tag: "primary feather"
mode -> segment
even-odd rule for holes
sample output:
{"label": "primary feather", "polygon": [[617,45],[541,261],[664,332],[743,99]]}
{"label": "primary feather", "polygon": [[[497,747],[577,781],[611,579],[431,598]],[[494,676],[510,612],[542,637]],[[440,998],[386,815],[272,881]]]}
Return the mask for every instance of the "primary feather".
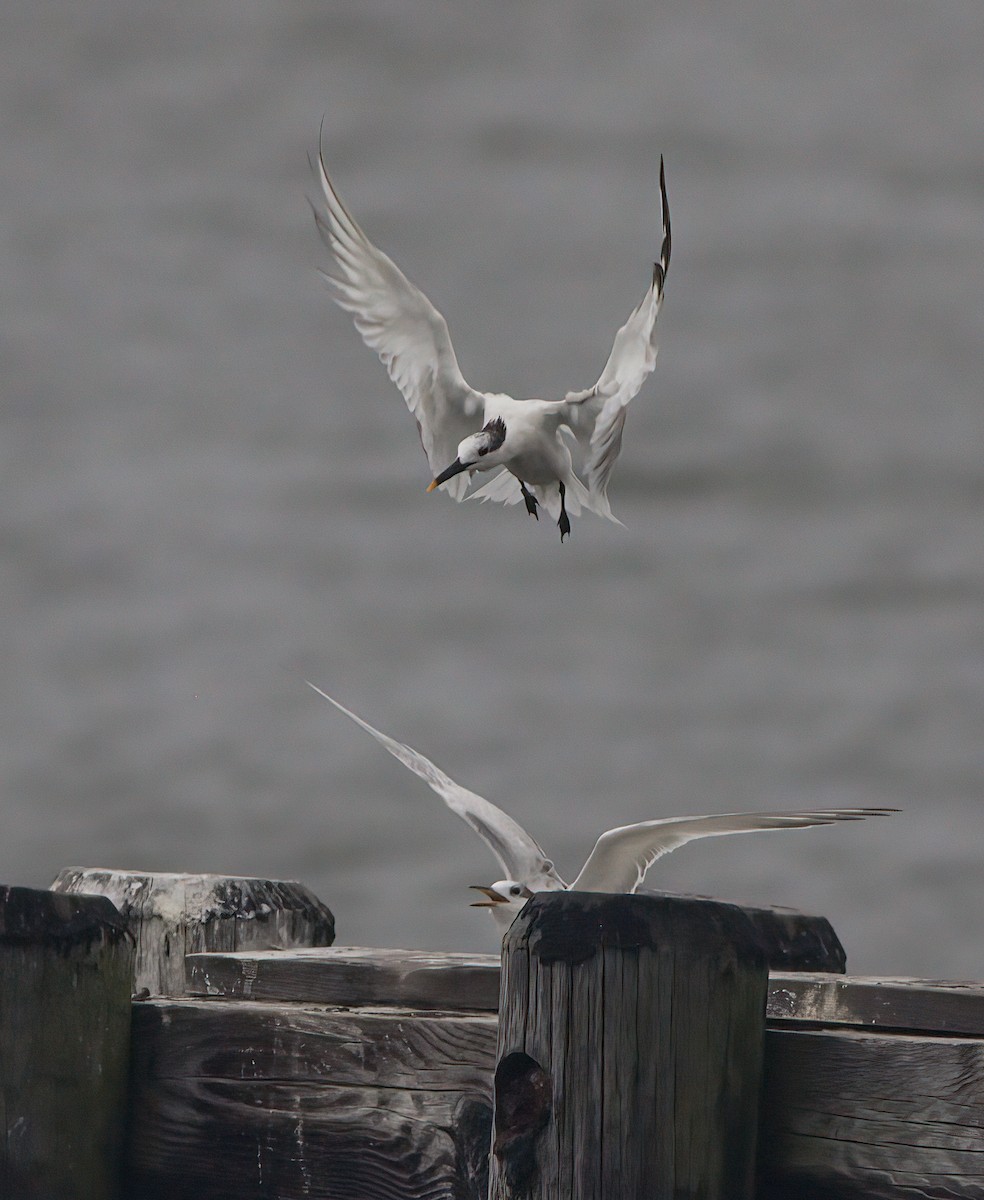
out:
{"label": "primary feather", "polygon": [[[460,371],[444,317],[385,254],[372,244],[346,209],[326,174],[323,157],[319,155],[318,168],[325,208],[312,206],[318,229],[336,259],[337,273],[321,272],[334,290],[336,302],[352,315],[356,327],[366,344],[377,353],[417,422],[423,449],[435,474],[453,458],[458,443],[480,425],[485,399],[467,384]],[[456,499],[461,499],[467,489],[467,479],[458,477],[445,486]]]}
{"label": "primary feather", "polygon": [[431,787],[454,813],[466,822],[484,840],[508,877],[538,882],[540,888],[565,886],[536,840],[506,813],[490,802],[456,783],[431,761],[410,747],[391,738],[375,728],[309,681],[308,686],[365,730],[394,757]]}
{"label": "primary feather", "polygon": [[890,809],[860,808],[829,810],[731,814],[664,818],[612,829],[601,835],[578,876],[570,886],[572,890],[623,893],[635,892],[641,885],[648,870],[658,859],[690,841],[707,837],[750,832],[803,828],[857,820],[894,811]]}

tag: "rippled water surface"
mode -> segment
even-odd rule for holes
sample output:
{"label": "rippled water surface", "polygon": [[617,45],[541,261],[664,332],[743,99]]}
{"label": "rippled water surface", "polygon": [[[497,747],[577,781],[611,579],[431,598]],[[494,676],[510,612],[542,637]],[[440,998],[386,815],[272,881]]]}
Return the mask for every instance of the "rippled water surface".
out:
{"label": "rippled water surface", "polygon": [[[2,37],[0,531],[3,664],[0,718],[0,879],[41,886],[68,863],[302,878],[335,908],[343,942],[490,949],[495,938],[466,889],[498,874],[483,845],[427,790],[302,684],[309,677],[524,821],[571,874],[603,827],[660,815],[777,807],[899,805],[905,815],[864,825],[691,845],[652,872],[653,885],[822,911],[836,923],[854,970],[982,977],[984,740],[982,312],[984,308],[983,8],[977,0],[703,4],[305,2],[125,4],[10,1]],[[657,371],[633,406],[611,494],[624,531],[584,516],[567,545],[523,513],[426,497],[427,469],[401,399],[316,278],[323,257],[304,198],[322,113],[328,162],[355,215],[447,315],[465,376],[479,388],[549,396],[593,382],[658,253],[657,159],[665,154],[675,239]]]}

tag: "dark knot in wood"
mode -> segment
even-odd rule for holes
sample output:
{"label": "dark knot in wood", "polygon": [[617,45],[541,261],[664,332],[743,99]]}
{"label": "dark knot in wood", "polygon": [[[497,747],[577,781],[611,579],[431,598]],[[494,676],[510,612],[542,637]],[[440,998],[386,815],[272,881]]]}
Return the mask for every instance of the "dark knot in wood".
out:
{"label": "dark knot in wood", "polygon": [[549,1123],[552,1113],[552,1086],[550,1076],[536,1060],[521,1051],[505,1055],[495,1072],[495,1135],[493,1150],[511,1194],[517,1197],[529,1192],[536,1169],[535,1145],[538,1137]]}

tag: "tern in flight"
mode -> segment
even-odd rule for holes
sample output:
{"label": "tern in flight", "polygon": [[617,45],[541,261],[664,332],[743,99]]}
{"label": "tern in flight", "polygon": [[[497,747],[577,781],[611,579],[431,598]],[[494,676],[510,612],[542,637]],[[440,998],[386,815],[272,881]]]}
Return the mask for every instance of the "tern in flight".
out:
{"label": "tern in flight", "polygon": [[636,892],[654,861],[690,841],[705,837],[748,832],[804,828],[885,815],[898,811],[890,808],[856,808],[673,817],[651,820],[611,829],[601,835],[573,883],[565,883],[534,838],[503,810],[471,791],[460,786],[423,755],[379,731],[310,682],[309,686],[377,740],[387,751],[423,780],[483,839],[507,876],[491,885],[474,887],[486,897],[472,906],[488,908],[503,934],[535,892],[565,890],[624,894]]}
{"label": "tern in flight", "polygon": [[[528,512],[537,518],[540,505],[558,524],[562,541],[570,532],[569,514],[577,515],[583,507],[617,523],[607,497],[608,483],[620,449],[627,406],[656,365],[656,328],[671,251],[670,221],[662,159],[659,178],[662,213],[662,243],[647,293],[616,335],[610,356],[596,384],[584,391],[569,392],[562,400],[517,400],[505,395],[475,391],[462,376],[444,317],[385,254],[372,243],[344,206],[326,171],[322,149],[315,170],[321,185],[323,206],[312,204],[320,235],[334,255],[336,270],[322,273],[333,289],[336,302],[352,315],[357,331],[383,362],[417,422],[421,441],[434,477],[427,491],[442,488],[457,501],[464,499],[474,472],[501,471],[473,494],[476,498],[512,504],[524,500]],[[565,430],[574,436],[586,485],[575,472]]]}

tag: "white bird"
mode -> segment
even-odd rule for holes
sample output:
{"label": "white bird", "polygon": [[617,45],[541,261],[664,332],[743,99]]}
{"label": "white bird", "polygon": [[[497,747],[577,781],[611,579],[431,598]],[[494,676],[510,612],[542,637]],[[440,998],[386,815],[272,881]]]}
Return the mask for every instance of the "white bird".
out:
{"label": "white bird", "polygon": [[387,751],[423,780],[484,840],[507,876],[491,885],[474,887],[487,897],[472,906],[486,907],[504,932],[535,892],[561,890],[613,893],[633,893],[641,886],[648,871],[656,860],[690,841],[706,837],[747,832],[805,828],[889,814],[900,810],[888,808],[857,808],[672,817],[646,821],[611,829],[601,835],[573,883],[566,884],[535,839],[505,812],[482,797],[458,785],[437,766],[414,749],[383,734],[312,683],[308,685],[377,740]]}
{"label": "white bird", "polygon": [[[656,328],[671,251],[670,221],[662,159],[659,178],[662,210],[662,245],[648,292],[616,335],[610,356],[596,384],[586,390],[568,393],[562,400],[516,400],[506,395],[478,392],[463,379],[444,317],[384,253],[371,242],[346,209],[329,178],[320,144],[317,171],[323,195],[323,209],[311,204],[321,236],[334,255],[337,272],[321,272],[333,288],[336,302],[351,314],[364,342],[378,354],[413,414],[434,479],[427,490],[442,488],[457,501],[464,499],[474,473],[505,468],[473,496],[513,504],[523,498],[528,512],[536,518],[541,504],[560,527],[561,542],[570,531],[569,516],[584,507],[615,522],[607,496],[608,481],[620,449],[627,406],[654,368],[657,351]],[[587,487],[576,475],[565,431],[571,432],[581,455]]]}

